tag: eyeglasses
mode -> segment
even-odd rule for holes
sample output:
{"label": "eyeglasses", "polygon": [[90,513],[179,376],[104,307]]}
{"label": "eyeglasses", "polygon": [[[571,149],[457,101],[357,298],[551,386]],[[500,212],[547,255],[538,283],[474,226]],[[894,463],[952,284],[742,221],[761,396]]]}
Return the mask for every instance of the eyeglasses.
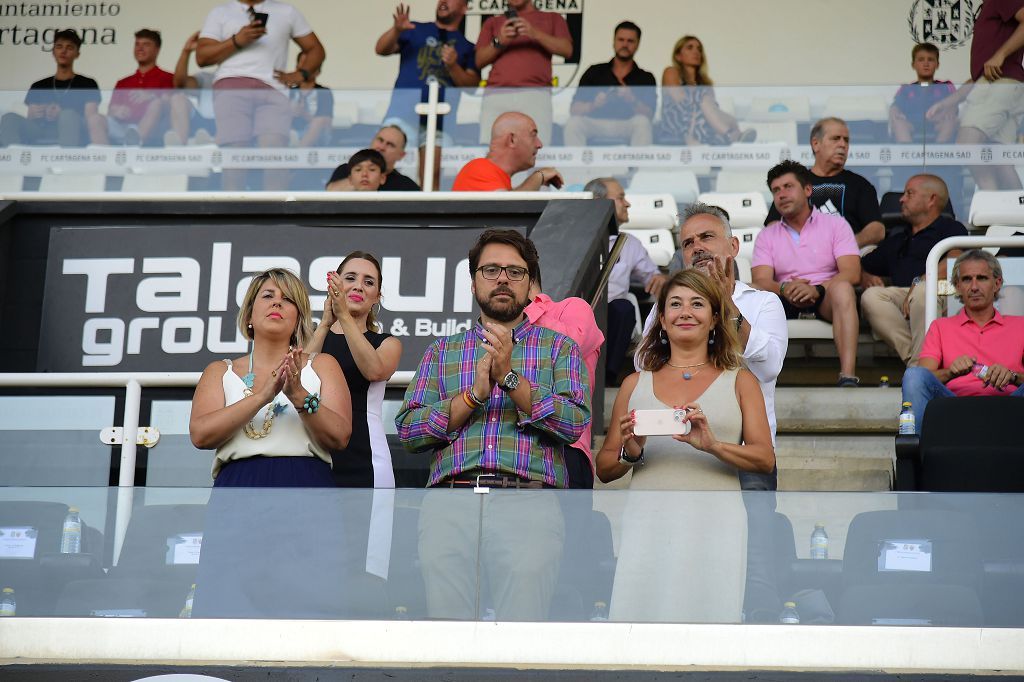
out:
{"label": "eyeglasses", "polygon": [[477,268],[477,272],[481,273],[485,280],[497,280],[503,270],[510,281],[522,281],[528,272],[527,268],[516,266],[483,265]]}

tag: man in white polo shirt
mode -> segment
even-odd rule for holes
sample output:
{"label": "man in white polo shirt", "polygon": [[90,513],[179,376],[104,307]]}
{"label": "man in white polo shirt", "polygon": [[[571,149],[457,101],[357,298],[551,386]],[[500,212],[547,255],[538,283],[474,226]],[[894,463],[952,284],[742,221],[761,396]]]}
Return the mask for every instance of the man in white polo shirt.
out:
{"label": "man in white polo shirt", "polygon": [[[261,147],[286,147],[292,118],[287,90],[309,80],[320,67],[325,57],[324,48],[303,15],[291,5],[273,0],[234,0],[211,10],[201,30],[196,55],[199,66],[219,65],[214,80],[214,102],[217,124],[217,141],[219,145],[240,147],[255,144]],[[289,174],[287,170],[265,170],[264,190],[287,190]],[[222,181],[223,189],[237,191],[245,188],[245,169],[225,170]],[[293,40],[301,49],[303,69],[287,72],[289,40]]]}

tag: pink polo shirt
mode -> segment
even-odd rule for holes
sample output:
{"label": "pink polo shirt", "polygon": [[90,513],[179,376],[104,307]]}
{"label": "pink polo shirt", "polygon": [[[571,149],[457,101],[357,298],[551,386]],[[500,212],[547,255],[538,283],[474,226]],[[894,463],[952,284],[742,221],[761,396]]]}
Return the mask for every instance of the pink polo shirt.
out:
{"label": "pink polo shirt", "polygon": [[[540,293],[524,310],[531,323],[560,333],[574,340],[580,349],[583,360],[588,372],[588,382],[592,398],[597,364],[601,347],[605,338],[602,332],[598,327],[592,310],[589,304],[581,298],[571,297],[555,303],[547,294]],[[584,451],[593,466],[593,457],[591,451],[591,426],[589,422],[580,439],[572,446]]]}
{"label": "pink polo shirt", "polygon": [[[929,328],[923,343],[920,356],[936,359],[939,368],[948,368],[956,358],[965,355],[976,357],[978,363],[985,365],[999,364],[1019,374],[1024,373],[1024,316],[1003,316],[996,310],[994,316],[982,327],[968,317],[965,310],[961,310],[956,316],[936,319]],[[984,384],[974,373],[970,372],[949,381],[946,385],[955,395],[962,396],[1008,395],[1016,387],[1009,386],[1002,391]]]}
{"label": "pink polo shirt", "polygon": [[779,282],[800,278],[806,279],[813,285],[821,284],[838,274],[837,258],[849,255],[860,256],[853,232],[848,222],[840,216],[822,213],[816,208],[812,208],[811,214],[799,232],[785,223],[784,219],[770,224],[760,231],[755,242],[752,263],[752,267],[769,266],[774,269],[774,279]]}

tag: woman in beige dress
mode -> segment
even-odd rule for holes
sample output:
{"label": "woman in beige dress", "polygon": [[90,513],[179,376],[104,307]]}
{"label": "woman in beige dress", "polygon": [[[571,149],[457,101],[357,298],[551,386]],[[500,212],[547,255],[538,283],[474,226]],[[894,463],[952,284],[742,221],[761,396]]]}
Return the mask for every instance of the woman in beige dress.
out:
{"label": "woman in beige dress", "polygon": [[[658,322],[651,328],[638,351],[644,370],[625,379],[615,401],[608,436],[597,460],[597,474],[606,483],[632,471],[629,498],[623,516],[621,539],[610,610],[612,620],[687,622],[739,622],[741,614],[746,564],[746,516],[739,490],[738,470],[772,472],[775,459],[764,402],[756,377],[742,367],[735,319],[726,318],[725,293],[704,273],[691,269],[676,273],[658,295]],[[683,410],[691,428],[687,435],[641,437],[634,434],[635,410]]]}

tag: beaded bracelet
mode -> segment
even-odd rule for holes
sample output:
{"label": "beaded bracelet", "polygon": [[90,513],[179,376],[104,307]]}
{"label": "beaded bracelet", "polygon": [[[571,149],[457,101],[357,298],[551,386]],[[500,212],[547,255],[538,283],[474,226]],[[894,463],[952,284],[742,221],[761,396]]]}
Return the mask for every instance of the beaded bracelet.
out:
{"label": "beaded bracelet", "polygon": [[303,409],[309,414],[315,414],[318,410],[320,406],[320,399],[317,393],[310,393],[305,398],[303,404]]}

